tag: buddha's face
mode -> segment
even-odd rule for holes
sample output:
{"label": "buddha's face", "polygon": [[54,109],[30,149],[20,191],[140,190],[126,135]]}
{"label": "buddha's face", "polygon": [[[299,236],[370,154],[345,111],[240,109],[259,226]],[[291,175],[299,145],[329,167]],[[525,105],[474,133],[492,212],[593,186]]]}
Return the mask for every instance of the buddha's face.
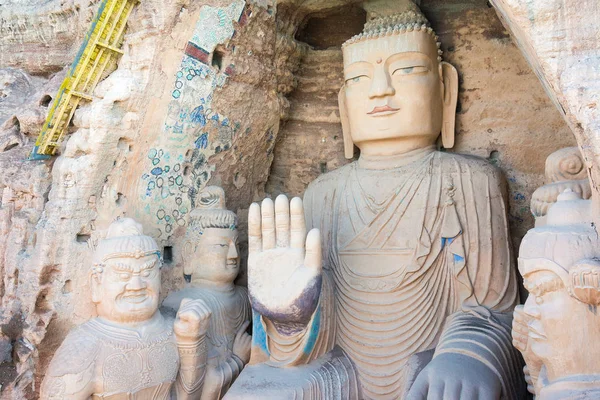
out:
{"label": "buddha's face", "polygon": [[600,334],[600,318],[592,307],[570,296],[561,278],[551,271],[539,270],[524,277],[524,284],[530,293],[524,306],[524,311],[528,317],[529,343],[534,354],[538,356],[547,367],[548,375],[551,380],[565,376],[589,373],[598,358],[598,351],[594,352],[596,341]]}
{"label": "buddha's face", "polygon": [[107,320],[119,323],[138,322],[150,319],[158,309],[159,298],[161,282],[160,277],[160,264],[158,256],[150,255],[139,258],[115,258],[107,260],[103,267],[103,271],[97,279],[93,280],[93,296],[97,306],[98,315]]}
{"label": "buddha's face", "polygon": [[419,30],[358,42],[344,47],[344,84],[346,111],[353,142],[360,148],[363,142],[404,138],[420,138],[427,144],[433,144],[439,135],[442,127],[443,113],[443,71],[437,59],[437,46],[432,36]]}
{"label": "buddha's face", "polygon": [[239,271],[239,255],[237,250],[238,234],[237,229],[208,228],[204,230],[202,234],[195,244],[191,243],[186,244],[184,259],[184,263],[187,264],[185,269],[192,272],[192,282],[199,279],[219,283],[230,283],[234,281]]}

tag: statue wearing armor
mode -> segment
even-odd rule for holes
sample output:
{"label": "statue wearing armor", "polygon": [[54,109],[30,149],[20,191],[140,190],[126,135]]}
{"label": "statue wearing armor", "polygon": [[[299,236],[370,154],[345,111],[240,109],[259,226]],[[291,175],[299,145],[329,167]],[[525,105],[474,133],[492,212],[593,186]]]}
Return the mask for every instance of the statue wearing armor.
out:
{"label": "statue wearing armor", "polygon": [[54,356],[42,384],[40,398],[44,400],[130,399],[157,400],[170,399],[173,390],[178,399],[196,399],[201,391],[205,371],[206,357],[205,337],[210,310],[202,300],[184,300],[175,320],[164,318],[158,310],[160,286],[160,254],[157,244],[151,237],[143,235],[141,225],[128,217],[115,222],[109,227],[107,237],[99,242],[94,258],[95,263],[90,272],[90,282],[93,301],[96,305],[98,316],[70,332]]}

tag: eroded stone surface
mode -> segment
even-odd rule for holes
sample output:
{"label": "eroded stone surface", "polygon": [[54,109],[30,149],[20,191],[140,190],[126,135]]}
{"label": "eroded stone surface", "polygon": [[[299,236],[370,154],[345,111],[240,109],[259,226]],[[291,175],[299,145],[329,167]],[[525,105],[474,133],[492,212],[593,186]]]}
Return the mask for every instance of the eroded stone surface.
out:
{"label": "eroded stone surface", "polygon": [[[546,90],[548,94],[564,117],[577,139],[588,169],[593,193],[600,193],[600,143],[597,139],[600,128],[600,109],[598,105],[598,93],[600,93],[600,72],[598,68],[600,61],[600,38],[597,33],[600,14],[600,4],[594,0],[580,1],[563,0],[541,1],[492,0],[503,22],[511,32],[517,43]],[[595,206],[593,210],[596,223],[600,223],[600,196],[594,195]]]}
{"label": "eroded stone surface", "polygon": [[[169,195],[164,202],[159,190],[144,198],[150,179],[141,178],[157,167],[174,166],[164,154],[183,154],[181,186],[199,189],[210,182],[224,186],[232,207],[240,214],[241,254],[246,254],[246,209],[251,201],[263,197],[266,181],[268,193],[300,194],[314,177],[345,163],[335,105],[341,76],[341,53],[339,48],[314,50],[297,40],[313,40],[300,35],[309,15],[326,18],[355,1],[315,1],[252,2],[245,8],[247,20],[229,20],[235,33],[216,46],[221,61],[209,59],[214,77],[229,75],[212,93],[211,110],[224,117],[201,131],[193,130],[186,139],[189,146],[184,153],[167,142],[169,106],[188,43],[192,37],[203,6],[227,10],[236,2],[223,0],[199,3],[143,1],[132,13],[120,68],[95,92],[96,100],[77,111],[68,141],[57,158],[44,164],[25,161],[64,73],[76,53],[99,2],[95,1],[34,1],[0,0],[0,60],[1,74],[0,89],[19,87],[0,107],[7,119],[0,122],[0,186],[3,190],[1,256],[3,260],[2,343],[12,343],[12,360],[0,365],[0,378],[5,396],[34,399],[49,360],[71,327],[93,315],[92,303],[85,301],[89,288],[85,274],[80,267],[90,260],[91,250],[86,241],[102,237],[107,226],[118,215],[137,216],[149,234],[170,250],[174,258],[162,269],[165,294],[182,284],[181,238],[186,227],[177,225],[178,197]],[[572,144],[572,138],[539,89],[533,77],[503,33],[499,33],[493,11],[480,2],[461,1],[440,3],[424,1],[422,7],[441,36],[445,57],[457,66],[462,77],[458,123],[457,149],[490,158],[509,174],[512,239],[532,225],[526,209],[530,192],[541,183],[544,157],[557,148]],[[231,136],[235,121],[241,123],[228,150],[217,152],[220,138]],[[319,48],[331,45],[320,30],[312,46]],[[177,186],[177,174],[167,173],[162,181]],[[192,197],[181,191],[181,201],[191,206]],[[152,148],[163,154],[155,167]],[[176,219],[167,233],[165,215]],[[221,125],[226,117],[231,123],[229,131]],[[16,389],[11,383],[15,375],[20,376]],[[280,134],[280,118],[288,121]],[[478,124],[481,118],[487,123],[483,131]],[[495,105],[490,117],[486,103]],[[239,281],[246,281],[243,268]],[[211,140],[201,140],[204,132]],[[461,149],[463,137],[468,146]]]}
{"label": "eroded stone surface", "polygon": [[[161,206],[146,200],[148,183],[141,175],[152,174],[152,168],[168,166],[178,174],[165,176],[165,186],[169,188],[168,203],[158,191],[159,201],[169,205],[166,210],[170,216],[182,205],[191,208],[192,194],[188,188],[201,189],[210,180],[221,183],[230,194],[230,204],[235,208],[247,206],[266,180],[279,120],[279,111],[274,78],[275,29],[273,12],[268,4],[251,4],[239,8],[240,2],[222,2],[209,5],[214,10],[227,9],[235,5],[244,15],[232,13],[228,29],[217,40],[222,62],[210,59],[204,61],[212,76],[221,78],[208,85],[211,113],[221,117],[206,128],[211,138],[204,144],[195,140],[202,136],[202,131],[186,132],[185,151],[170,142],[160,143],[169,136],[164,129],[169,117],[167,105],[175,87],[187,44],[193,36],[196,23],[208,5],[196,3],[189,8],[180,3],[140,3],[132,13],[118,69],[97,86],[95,100],[80,107],[73,120],[73,133],[64,144],[58,157],[46,163],[24,161],[32,145],[4,153],[18,152],[19,156],[3,174],[11,185],[26,185],[37,212],[26,219],[16,212],[6,224],[6,231],[13,230],[18,237],[7,234],[10,263],[6,263],[7,294],[3,297],[3,325],[16,343],[12,364],[21,377],[16,386],[6,385],[3,392],[20,398],[35,397],[50,358],[70,328],[94,315],[94,309],[87,296],[89,285],[86,272],[79,267],[91,261],[90,243],[94,243],[117,216],[140,214],[138,218],[162,248],[169,247],[174,257],[164,268],[165,295],[183,280],[179,242],[186,227],[174,223],[172,232],[166,232],[167,221],[146,205]],[[151,149],[161,149],[161,165],[152,166]],[[12,182],[9,171],[16,170],[24,179]],[[208,13],[215,30],[222,20]],[[39,63],[30,51],[22,51],[23,55],[31,56],[31,63]],[[45,179],[27,177],[35,172],[45,175]],[[47,65],[67,64],[72,58],[67,61],[53,61]],[[23,205],[19,195],[14,195],[19,208]],[[170,161],[163,157],[171,153],[177,153]],[[181,194],[181,204],[177,204],[176,192]],[[201,160],[199,149],[208,151]],[[200,105],[200,97],[191,96]],[[57,69],[48,67],[42,73]],[[38,128],[30,134],[35,138]],[[179,161],[179,171],[174,170]]]}

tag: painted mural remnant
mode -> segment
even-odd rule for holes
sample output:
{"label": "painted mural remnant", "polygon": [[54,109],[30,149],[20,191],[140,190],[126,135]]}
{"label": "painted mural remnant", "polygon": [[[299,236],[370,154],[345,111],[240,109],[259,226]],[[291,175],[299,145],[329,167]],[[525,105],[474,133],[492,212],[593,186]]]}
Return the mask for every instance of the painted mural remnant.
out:
{"label": "painted mural remnant", "polygon": [[167,240],[175,227],[185,225],[187,211],[194,207],[196,194],[205,186],[215,167],[207,162],[213,155],[230,149],[234,138],[242,125],[238,122],[232,123],[229,119],[211,108],[213,94],[216,88],[223,86],[234,71],[234,65],[229,65],[222,70],[211,65],[214,50],[220,44],[226,43],[235,33],[234,20],[243,25],[248,17],[248,13],[244,12],[245,4],[244,0],[237,0],[226,7],[203,6],[192,37],[188,42],[171,91],[171,97],[162,129],[155,145],[149,152],[145,161],[149,164],[146,171],[141,178],[141,199],[145,204],[144,213],[155,216],[161,231],[161,239]]}

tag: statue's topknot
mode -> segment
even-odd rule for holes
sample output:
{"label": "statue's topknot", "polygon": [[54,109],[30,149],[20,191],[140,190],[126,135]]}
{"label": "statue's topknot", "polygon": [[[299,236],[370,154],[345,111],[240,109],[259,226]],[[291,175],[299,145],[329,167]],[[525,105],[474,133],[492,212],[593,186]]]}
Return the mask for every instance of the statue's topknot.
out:
{"label": "statue's topknot", "polygon": [[441,44],[425,16],[420,11],[411,10],[397,14],[375,18],[367,22],[364,27],[363,32],[351,38],[342,45],[342,48],[349,45],[366,40],[375,39],[382,37],[396,35],[407,32],[416,31],[422,31],[425,33],[430,34],[435,41],[438,49],[438,61],[441,61],[442,52],[440,48]]}
{"label": "statue's topknot", "polygon": [[225,194],[223,189],[217,186],[207,186],[199,194],[199,199],[197,207],[189,214],[189,230],[193,234],[201,235],[204,230],[209,228],[230,229],[237,229],[238,220],[235,213],[226,209],[225,198]]}

